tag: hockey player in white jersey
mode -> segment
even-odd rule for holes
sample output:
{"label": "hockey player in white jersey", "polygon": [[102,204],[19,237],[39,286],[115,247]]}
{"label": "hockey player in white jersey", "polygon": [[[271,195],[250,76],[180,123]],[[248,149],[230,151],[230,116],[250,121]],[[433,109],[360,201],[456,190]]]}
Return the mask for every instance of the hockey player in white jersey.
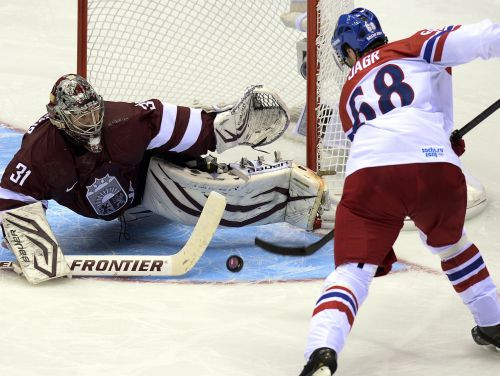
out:
{"label": "hockey player in white jersey", "polygon": [[341,94],[339,105],[343,129],[353,144],[347,164],[344,191],[336,212],[334,247],[336,269],[326,278],[322,293],[313,311],[305,354],[307,362],[300,376],[332,375],[337,367],[337,356],[343,348],[359,308],[365,300],[373,277],[387,274],[396,258],[392,248],[407,216],[413,220],[426,247],[441,258],[441,266],[455,290],[472,314],[477,325],[472,330],[473,340],[480,345],[493,345],[500,348],[500,306],[496,289],[478,249],[467,237],[464,227],[467,197],[465,180],[458,156],[465,151],[463,140],[450,144],[453,121],[451,67],[479,58],[486,59],[500,56],[500,26],[487,20],[472,25],[457,25],[419,31],[409,38],[389,43],[376,16],[368,9],[359,8],[340,16],[332,40],[334,53],[340,65],[347,65],[351,69]]}

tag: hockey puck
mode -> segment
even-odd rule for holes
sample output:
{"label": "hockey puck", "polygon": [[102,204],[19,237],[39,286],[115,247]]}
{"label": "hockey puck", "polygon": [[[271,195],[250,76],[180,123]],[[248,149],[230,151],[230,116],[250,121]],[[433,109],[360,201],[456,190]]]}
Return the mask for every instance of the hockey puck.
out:
{"label": "hockey puck", "polygon": [[238,272],[242,269],[244,264],[243,260],[240,256],[236,255],[233,255],[229,256],[226,262],[226,266],[228,270],[234,273]]}

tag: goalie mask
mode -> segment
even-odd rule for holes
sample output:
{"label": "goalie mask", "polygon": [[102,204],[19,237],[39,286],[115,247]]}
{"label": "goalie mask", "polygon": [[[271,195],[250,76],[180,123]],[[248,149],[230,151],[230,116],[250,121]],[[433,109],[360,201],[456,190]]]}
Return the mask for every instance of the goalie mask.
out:
{"label": "goalie mask", "polygon": [[94,153],[98,153],[102,150],[101,141],[101,134],[104,112],[103,98],[97,94],[87,80],[80,76],[75,74],[69,74],[58,79],[51,91],[49,104],[47,105],[47,109],[50,120],[56,127],[62,130],[72,139]]}

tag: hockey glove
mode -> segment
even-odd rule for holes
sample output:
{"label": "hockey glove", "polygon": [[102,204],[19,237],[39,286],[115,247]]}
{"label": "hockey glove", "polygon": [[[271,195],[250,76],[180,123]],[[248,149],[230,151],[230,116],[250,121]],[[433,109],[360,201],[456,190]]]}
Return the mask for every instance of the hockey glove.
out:
{"label": "hockey glove", "polygon": [[452,137],[451,144],[452,148],[456,155],[460,157],[465,151],[465,141],[461,138],[457,139],[453,139]]}

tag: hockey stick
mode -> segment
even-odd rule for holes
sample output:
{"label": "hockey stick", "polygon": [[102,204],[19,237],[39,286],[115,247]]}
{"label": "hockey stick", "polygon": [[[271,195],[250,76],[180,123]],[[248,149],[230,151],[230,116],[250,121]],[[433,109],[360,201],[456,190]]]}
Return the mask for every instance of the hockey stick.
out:
{"label": "hockey stick", "polygon": [[452,142],[460,140],[462,137],[479,124],[496,111],[500,106],[500,99],[499,99],[491,105],[474,118],[461,128],[452,132],[450,139]]}
{"label": "hockey stick", "polygon": [[255,245],[263,249],[272,253],[283,255],[298,256],[303,256],[310,255],[314,253],[321,248],[331,240],[333,239],[334,235],[334,231],[333,229],[325,235],[319,240],[309,245],[296,247],[282,246],[271,243],[261,239],[257,237],[255,239]]}
{"label": "hockey stick", "polygon": [[[294,247],[282,246],[268,242],[259,238],[255,238],[255,245],[269,252],[282,255],[303,256],[313,254],[334,237],[334,230],[332,230],[319,240],[307,246]],[[461,128],[453,132],[450,138],[451,141],[458,140],[496,111],[500,106],[500,99],[499,99],[491,105]]]}
{"label": "hockey stick", "polygon": [[[185,274],[191,270],[204,253],[214,234],[219,224],[225,209],[226,203],[225,197],[216,192],[211,192],[189,239],[179,252],[172,255],[139,255],[135,256],[125,255],[66,255],[65,258],[71,270],[71,276],[115,276],[119,277],[138,276],[177,276]],[[13,269],[13,262],[0,262],[0,269]]]}

